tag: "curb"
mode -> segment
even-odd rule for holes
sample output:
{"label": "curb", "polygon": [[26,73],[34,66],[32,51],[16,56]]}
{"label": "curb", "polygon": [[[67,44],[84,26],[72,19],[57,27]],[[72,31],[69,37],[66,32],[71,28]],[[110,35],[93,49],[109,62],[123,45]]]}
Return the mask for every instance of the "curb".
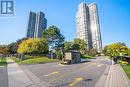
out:
{"label": "curb", "polygon": [[102,75],[99,79],[95,86],[96,87],[104,87],[104,86],[106,82],[107,77],[108,77],[110,66],[107,66]]}
{"label": "curb", "polygon": [[107,78],[105,82],[104,87],[108,87],[109,83],[110,83],[111,73],[112,65],[110,65],[109,71],[107,77]]}

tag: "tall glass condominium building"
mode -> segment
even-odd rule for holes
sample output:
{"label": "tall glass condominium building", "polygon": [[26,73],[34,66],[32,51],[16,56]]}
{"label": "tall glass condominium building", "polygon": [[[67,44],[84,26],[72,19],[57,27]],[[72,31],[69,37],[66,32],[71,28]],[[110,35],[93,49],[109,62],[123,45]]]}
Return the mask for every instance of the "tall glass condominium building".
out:
{"label": "tall glass condominium building", "polygon": [[47,25],[47,18],[46,20],[45,15],[43,12],[33,13],[35,12],[30,12],[29,17],[27,29],[26,36],[28,38],[41,38],[42,36],[42,32],[46,29]]}
{"label": "tall glass condominium building", "polygon": [[77,13],[76,14],[76,21],[77,31],[76,29],[77,38],[83,39],[86,43],[87,44],[87,48],[88,50],[91,49],[95,49],[99,52],[102,52],[102,42],[100,28],[98,14],[97,7],[96,3],[92,3],[88,5],[86,3],[82,3],[80,4],[79,4]]}

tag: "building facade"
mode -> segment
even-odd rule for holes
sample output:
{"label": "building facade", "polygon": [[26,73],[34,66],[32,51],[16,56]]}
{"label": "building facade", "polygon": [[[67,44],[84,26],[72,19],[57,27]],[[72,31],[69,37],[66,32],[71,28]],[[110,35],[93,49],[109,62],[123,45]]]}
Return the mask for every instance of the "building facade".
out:
{"label": "building facade", "polygon": [[36,17],[36,13],[32,12],[30,12],[29,17],[27,29],[26,33],[26,37],[31,38],[35,37],[34,36],[35,29]]}
{"label": "building facade", "polygon": [[43,12],[33,13],[35,12],[30,12],[29,17],[27,29],[26,36],[28,38],[41,38],[42,36],[42,32],[46,29],[47,25],[47,18],[46,20],[45,15]]}
{"label": "building facade", "polygon": [[97,7],[96,3],[92,3],[88,5],[86,3],[83,3],[79,4],[77,13],[76,14],[76,25],[77,29],[76,30],[77,38],[83,39],[86,43],[87,44],[87,48],[88,50],[91,49],[95,49],[99,52],[102,52],[102,42],[100,29],[99,20],[98,14]]}

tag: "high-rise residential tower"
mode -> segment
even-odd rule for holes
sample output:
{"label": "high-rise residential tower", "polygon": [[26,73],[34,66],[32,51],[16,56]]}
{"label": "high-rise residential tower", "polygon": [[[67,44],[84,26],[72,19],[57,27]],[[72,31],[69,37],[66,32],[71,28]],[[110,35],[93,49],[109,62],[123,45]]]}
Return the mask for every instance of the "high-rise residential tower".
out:
{"label": "high-rise residential tower", "polygon": [[34,38],[35,27],[36,19],[36,13],[32,12],[30,12],[29,17],[27,29],[26,33],[26,37],[30,38]]}
{"label": "high-rise residential tower", "polygon": [[42,32],[46,29],[47,23],[47,18],[46,20],[45,15],[43,12],[33,13],[35,12],[30,12],[29,17],[28,25],[27,28],[27,32],[26,37],[29,38],[41,38],[42,36]]}
{"label": "high-rise residential tower", "polygon": [[77,28],[76,35],[77,33],[77,38],[83,39],[86,43],[87,44],[87,48],[88,50],[91,49],[95,49],[99,52],[102,52],[102,42],[100,29],[99,20],[98,14],[97,7],[96,3],[92,3],[88,5],[86,3],[82,3],[80,4],[79,4],[77,13],[76,14],[76,24]]}

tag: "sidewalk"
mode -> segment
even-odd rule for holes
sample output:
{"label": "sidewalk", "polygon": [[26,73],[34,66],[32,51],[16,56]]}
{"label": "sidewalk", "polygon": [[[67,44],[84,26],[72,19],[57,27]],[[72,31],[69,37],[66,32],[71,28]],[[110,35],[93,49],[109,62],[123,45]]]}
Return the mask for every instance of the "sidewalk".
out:
{"label": "sidewalk", "polygon": [[41,82],[39,78],[37,78],[34,74],[27,70],[26,71],[25,73],[19,66],[17,66],[19,65],[15,63],[12,59],[8,58],[7,57],[8,68],[7,66],[8,70],[8,75],[9,87],[45,87],[45,83],[43,86],[43,82]]}
{"label": "sidewalk", "polygon": [[130,87],[130,81],[122,68],[119,64],[115,64],[117,65],[111,65],[110,68],[106,81],[104,87]]}
{"label": "sidewalk", "polygon": [[5,67],[0,67],[0,87],[8,87],[8,75],[7,68]]}

